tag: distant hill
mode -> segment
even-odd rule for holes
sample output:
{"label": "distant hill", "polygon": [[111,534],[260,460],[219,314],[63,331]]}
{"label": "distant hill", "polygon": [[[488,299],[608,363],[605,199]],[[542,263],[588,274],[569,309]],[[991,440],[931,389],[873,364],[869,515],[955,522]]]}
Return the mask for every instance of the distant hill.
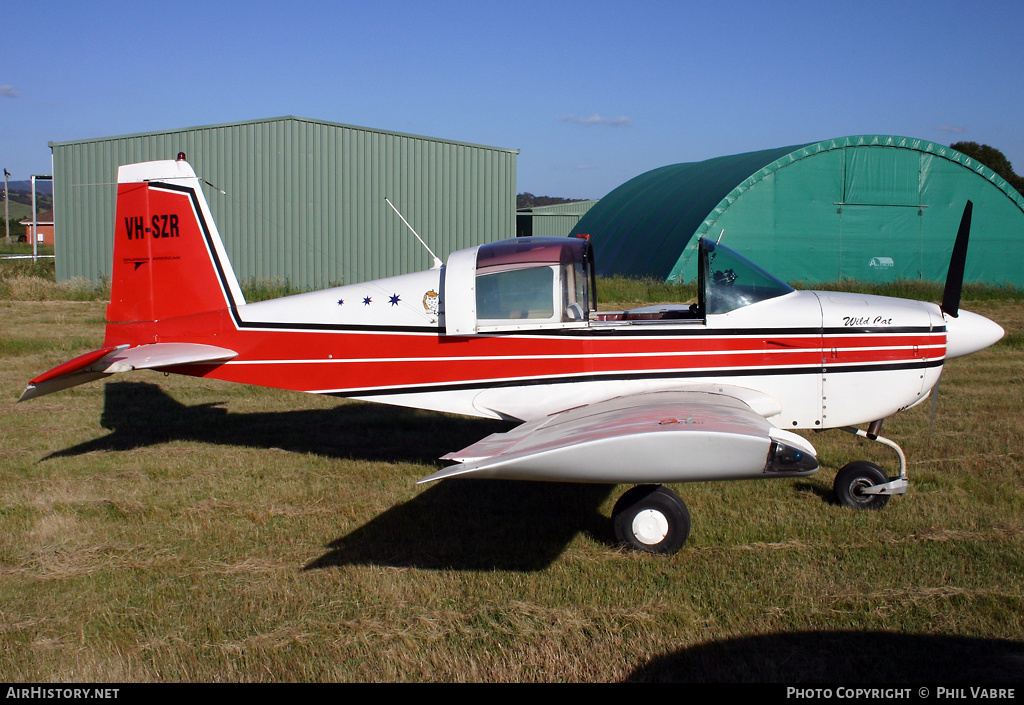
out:
{"label": "distant hill", "polygon": [[[8,205],[10,220],[17,222],[31,217],[31,206],[11,200]],[[0,216],[2,216],[3,210],[3,206],[2,197],[0,197]],[[0,237],[3,237],[2,224],[0,224]]]}
{"label": "distant hill", "polygon": [[[10,182],[8,192],[10,217],[19,219],[30,217],[31,212],[32,196],[31,190],[14,189],[14,184],[23,184],[29,182]],[[52,191],[43,191],[42,186],[51,187],[49,182],[37,182],[36,205],[38,212],[49,210],[53,209],[53,202]],[[3,193],[0,189],[0,209],[3,209]]]}
{"label": "distant hill", "polygon": [[538,207],[583,201],[589,199],[567,198],[544,196],[537,196],[528,192],[517,194],[517,209]]}
{"label": "distant hill", "polygon": [[[8,181],[8,188],[10,192],[25,192],[31,194],[31,180],[20,180],[18,181]],[[36,185],[36,190],[37,194],[44,193],[52,195],[53,192],[52,181],[37,180]]]}
{"label": "distant hill", "polygon": [[[22,220],[31,218],[32,193],[31,192],[31,181],[9,181],[8,186],[8,201],[7,208],[10,220],[16,223]],[[37,181],[36,201],[37,213],[53,210],[52,182]],[[0,216],[4,208],[3,199],[2,184],[0,184]],[[5,231],[0,223],[0,238],[1,240]]]}

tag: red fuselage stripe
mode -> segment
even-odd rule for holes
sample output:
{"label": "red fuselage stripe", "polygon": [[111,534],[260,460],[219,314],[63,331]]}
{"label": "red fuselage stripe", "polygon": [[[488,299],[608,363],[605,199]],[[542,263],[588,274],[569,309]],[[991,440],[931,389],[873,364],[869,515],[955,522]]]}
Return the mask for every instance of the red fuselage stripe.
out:
{"label": "red fuselage stripe", "polygon": [[[685,329],[672,336],[513,335],[452,337],[425,333],[280,330],[245,330],[223,319],[214,334],[200,335],[182,329],[180,340],[227,347],[240,353],[237,358],[225,364],[189,367],[189,374],[244,383],[303,391],[355,392],[359,390],[482,383],[496,380],[511,381],[679,372],[691,375],[704,370],[714,373],[770,372],[781,373],[790,368],[802,374],[826,367],[832,371],[846,366],[931,364],[945,356],[945,333],[936,333],[788,335],[782,330],[776,335],[713,334],[687,335]],[[165,320],[157,336],[163,343],[179,339]],[[108,328],[107,345],[119,343],[116,324]],[[136,329],[130,337],[138,340]]]}

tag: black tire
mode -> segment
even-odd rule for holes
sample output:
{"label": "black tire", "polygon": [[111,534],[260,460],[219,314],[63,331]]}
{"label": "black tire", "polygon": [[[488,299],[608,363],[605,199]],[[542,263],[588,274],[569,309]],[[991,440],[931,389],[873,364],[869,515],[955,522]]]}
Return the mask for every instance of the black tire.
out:
{"label": "black tire", "polygon": [[616,502],[612,517],[615,536],[619,542],[634,550],[662,554],[672,554],[679,550],[688,539],[691,525],[690,514],[683,500],[673,490],[657,485],[640,485],[629,490]]}
{"label": "black tire", "polygon": [[845,506],[862,510],[879,510],[887,505],[890,495],[872,494],[864,494],[862,490],[872,486],[889,482],[890,477],[877,465],[868,461],[855,461],[846,465],[838,472],[834,482],[834,489],[838,502]]}

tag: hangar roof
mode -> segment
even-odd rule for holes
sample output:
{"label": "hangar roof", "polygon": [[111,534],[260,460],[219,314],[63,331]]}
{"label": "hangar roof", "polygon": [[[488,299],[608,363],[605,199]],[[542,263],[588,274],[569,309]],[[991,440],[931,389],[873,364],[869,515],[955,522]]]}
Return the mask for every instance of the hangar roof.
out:
{"label": "hangar roof", "polygon": [[[592,235],[599,273],[686,280],[697,238],[706,234],[717,239],[724,228],[724,242],[789,281],[827,281],[845,278],[918,278],[942,280],[965,199],[975,200],[975,223],[982,236],[1000,242],[983,266],[977,258],[969,280],[1024,283],[1016,253],[1024,242],[1024,198],[990,169],[953,149],[924,140],[895,136],[861,135],[661,167],[630,180],[607,195],[584,216],[572,232]],[[895,263],[885,271],[864,268],[881,256]]]}
{"label": "hangar roof", "polygon": [[[600,274],[667,277],[679,254],[715,208],[734,188],[752,174],[799,148],[786,147],[715,158],[699,162],[675,164],[655,169],[640,175],[618,187],[596,203],[570,233],[586,233],[594,237],[595,252]],[[617,266],[614,272],[602,271],[613,263]]]}

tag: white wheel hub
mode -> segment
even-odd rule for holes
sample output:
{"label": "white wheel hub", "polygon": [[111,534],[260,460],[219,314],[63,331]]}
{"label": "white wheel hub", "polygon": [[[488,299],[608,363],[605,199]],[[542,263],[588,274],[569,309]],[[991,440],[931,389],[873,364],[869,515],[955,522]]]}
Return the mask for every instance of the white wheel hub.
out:
{"label": "white wheel hub", "polygon": [[669,532],[669,521],[662,512],[652,509],[647,509],[637,513],[632,522],[632,533],[638,541],[646,545],[656,545],[665,539]]}

